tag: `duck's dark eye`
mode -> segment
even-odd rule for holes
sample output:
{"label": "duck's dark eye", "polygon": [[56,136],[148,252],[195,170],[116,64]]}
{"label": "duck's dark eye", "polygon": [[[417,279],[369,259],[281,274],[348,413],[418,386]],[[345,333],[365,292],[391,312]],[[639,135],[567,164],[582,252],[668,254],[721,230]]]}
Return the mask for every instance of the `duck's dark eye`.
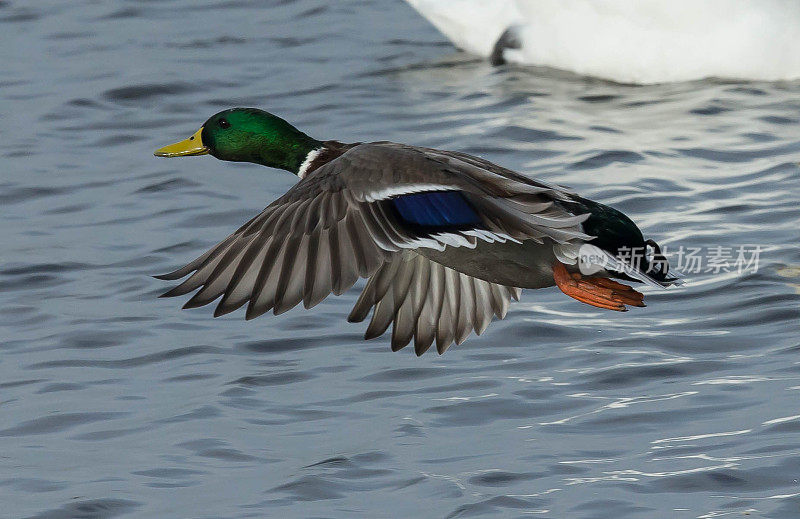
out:
{"label": "duck's dark eye", "polygon": [[219,127],[223,128],[221,129],[226,129],[230,127],[231,126],[229,122],[225,119],[220,119],[218,122]]}

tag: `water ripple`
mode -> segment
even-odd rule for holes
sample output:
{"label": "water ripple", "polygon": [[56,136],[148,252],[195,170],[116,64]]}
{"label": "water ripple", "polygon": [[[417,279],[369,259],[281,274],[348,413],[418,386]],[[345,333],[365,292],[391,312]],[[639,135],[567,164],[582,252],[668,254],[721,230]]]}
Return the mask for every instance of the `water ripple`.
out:
{"label": "water ripple", "polygon": [[[3,249],[0,255],[2,422],[0,445],[8,471],[0,477],[0,498],[9,517],[43,518],[182,517],[662,517],[797,517],[800,456],[799,364],[800,250],[796,245],[800,203],[800,83],[703,82],[635,87],[612,84],[541,68],[496,67],[457,52],[403,1],[242,1],[65,3],[48,0],[39,5],[0,1],[0,23],[12,44],[0,92],[6,106],[0,140]],[[761,246],[758,272],[721,272],[682,265],[686,286],[666,292],[647,291],[648,308],[613,315],[580,304],[551,289],[526,292],[504,320],[442,356],[390,352],[386,338],[363,342],[364,325],[345,322],[358,290],[328,299],[313,309],[245,321],[242,311],[214,320],[209,309],[181,311],[174,300],[157,298],[167,285],[149,276],[173,270],[217,242],[294,184],[292,176],[254,165],[218,162],[206,156],[165,162],[152,156],[153,149],[189,135],[213,113],[233,105],[260,106],[285,117],[316,138],[357,141],[385,139],[470,152],[621,208],[668,251]]]}

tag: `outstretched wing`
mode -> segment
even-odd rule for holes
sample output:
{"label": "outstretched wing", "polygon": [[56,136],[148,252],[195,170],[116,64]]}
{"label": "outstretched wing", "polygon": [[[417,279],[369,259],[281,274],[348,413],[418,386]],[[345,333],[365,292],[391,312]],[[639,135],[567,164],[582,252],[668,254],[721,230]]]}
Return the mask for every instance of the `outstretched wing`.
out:
{"label": "outstretched wing", "polygon": [[518,179],[481,167],[481,162],[442,152],[389,143],[360,144],[307,175],[289,191],[223,241],[186,266],[160,278],[169,279],[189,278],[163,296],[179,296],[198,290],[184,307],[200,307],[221,298],[214,316],[224,315],[248,303],[246,318],[254,318],[272,309],[277,315],[302,302],[309,309],[331,293],[339,294],[351,287],[359,277],[369,277],[401,251],[420,248],[475,247],[479,240],[490,242],[552,239],[560,243],[590,238],[582,232],[580,225],[587,215],[573,215],[553,202],[566,196],[555,187]]}
{"label": "outstretched wing", "polygon": [[439,264],[413,251],[404,251],[382,266],[369,280],[348,318],[352,322],[362,322],[374,306],[372,318],[365,334],[365,340],[381,336],[393,324],[391,344],[393,352],[401,349],[413,340],[416,354],[421,355],[436,341],[438,354],[444,353],[452,343],[461,344],[473,330],[479,335],[485,330],[495,315],[501,319],[505,317],[511,299],[518,300],[522,289],[499,285],[472,277]]}

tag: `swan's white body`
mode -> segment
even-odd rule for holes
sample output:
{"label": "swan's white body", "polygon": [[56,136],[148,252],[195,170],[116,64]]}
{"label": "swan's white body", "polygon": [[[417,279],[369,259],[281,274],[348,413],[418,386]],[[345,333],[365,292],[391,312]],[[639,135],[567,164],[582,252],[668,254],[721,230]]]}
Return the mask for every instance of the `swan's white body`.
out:
{"label": "swan's white body", "polygon": [[468,52],[488,57],[502,34],[511,26],[520,45],[519,49],[504,49],[503,56],[507,62],[552,67],[620,82],[641,84],[693,80],[708,77],[761,80],[782,80],[800,78],[800,0],[406,0],[458,47]]}

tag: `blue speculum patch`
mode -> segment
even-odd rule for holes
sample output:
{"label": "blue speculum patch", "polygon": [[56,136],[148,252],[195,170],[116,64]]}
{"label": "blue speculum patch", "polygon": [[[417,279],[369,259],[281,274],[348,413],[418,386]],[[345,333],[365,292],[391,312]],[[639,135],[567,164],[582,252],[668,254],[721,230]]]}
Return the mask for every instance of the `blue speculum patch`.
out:
{"label": "blue speculum patch", "polygon": [[459,227],[479,224],[482,220],[462,194],[458,191],[437,191],[417,193],[399,196],[390,200],[394,207],[405,222],[424,227]]}

